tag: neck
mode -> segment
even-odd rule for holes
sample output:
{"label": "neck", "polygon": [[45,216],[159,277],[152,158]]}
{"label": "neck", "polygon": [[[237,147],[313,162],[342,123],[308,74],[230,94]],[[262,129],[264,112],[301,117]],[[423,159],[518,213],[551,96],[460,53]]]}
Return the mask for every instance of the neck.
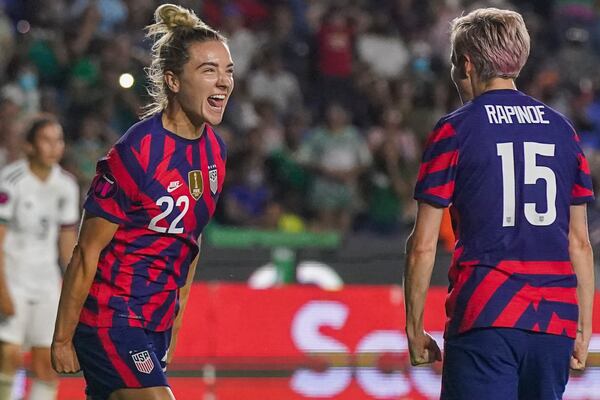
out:
{"label": "neck", "polygon": [[493,78],[488,81],[484,82],[478,82],[476,81],[472,83],[473,93],[475,97],[480,95],[488,91],[495,90],[509,89],[510,90],[516,90],[514,79],[510,78]]}
{"label": "neck", "polygon": [[32,173],[41,180],[44,181],[48,178],[52,170],[52,167],[48,167],[48,166],[41,163],[37,162],[33,159],[29,159],[29,167]]}
{"label": "neck", "polygon": [[169,104],[162,114],[162,121],[164,128],[176,134],[177,135],[186,139],[198,139],[202,134],[204,130],[205,124],[204,122],[198,123],[194,123],[187,113],[186,113],[177,102],[176,104]]}

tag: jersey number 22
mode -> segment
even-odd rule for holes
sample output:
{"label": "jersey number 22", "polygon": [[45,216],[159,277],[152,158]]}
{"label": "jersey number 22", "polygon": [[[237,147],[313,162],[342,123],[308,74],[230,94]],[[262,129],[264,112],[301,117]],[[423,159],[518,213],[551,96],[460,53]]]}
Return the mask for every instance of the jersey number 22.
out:
{"label": "jersey number 22", "polygon": [[[161,196],[155,203],[160,207],[166,204],[166,209],[152,219],[149,224],[148,228],[154,231],[161,233],[182,234],[185,228],[177,226],[189,209],[189,198],[186,196],[180,196],[175,202],[173,198],[169,196]],[[174,205],[178,207],[177,210],[181,210],[178,208],[183,205],[183,210],[180,211],[179,215],[175,217],[168,228],[159,226],[158,227],[157,223],[171,214],[174,209]]]}

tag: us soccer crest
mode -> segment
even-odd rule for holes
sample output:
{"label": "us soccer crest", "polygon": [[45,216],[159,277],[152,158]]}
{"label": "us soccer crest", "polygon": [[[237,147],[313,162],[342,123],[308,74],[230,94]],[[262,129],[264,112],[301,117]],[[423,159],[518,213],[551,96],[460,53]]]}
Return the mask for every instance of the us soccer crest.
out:
{"label": "us soccer crest", "polygon": [[218,187],[218,172],[216,168],[216,166],[213,166],[209,167],[209,184],[212,195],[216,194]]}
{"label": "us soccer crest", "polygon": [[193,170],[188,173],[188,184],[191,196],[192,195],[196,201],[202,196],[203,192],[203,178],[202,174],[200,170]]}
{"label": "us soccer crest", "polygon": [[154,368],[154,363],[148,351],[144,351],[133,354],[131,356],[135,364],[137,370],[141,372],[146,374],[150,374]]}

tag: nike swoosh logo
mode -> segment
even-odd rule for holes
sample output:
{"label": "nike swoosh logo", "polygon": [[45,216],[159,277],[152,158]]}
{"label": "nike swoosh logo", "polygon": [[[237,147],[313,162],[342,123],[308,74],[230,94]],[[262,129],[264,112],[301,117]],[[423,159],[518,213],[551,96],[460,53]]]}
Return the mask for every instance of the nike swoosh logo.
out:
{"label": "nike swoosh logo", "polygon": [[168,192],[170,193],[177,189],[183,185],[182,183],[178,183],[177,185],[173,186],[169,186],[167,189]]}

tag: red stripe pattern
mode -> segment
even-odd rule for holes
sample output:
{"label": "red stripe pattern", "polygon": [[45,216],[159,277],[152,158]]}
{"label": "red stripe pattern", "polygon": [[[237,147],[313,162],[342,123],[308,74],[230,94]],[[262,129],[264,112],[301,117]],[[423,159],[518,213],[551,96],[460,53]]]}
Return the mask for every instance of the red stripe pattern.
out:
{"label": "red stripe pattern", "polygon": [[454,151],[443,153],[436,157],[430,161],[425,162],[421,164],[417,180],[420,181],[427,175],[436,172],[442,171],[452,166],[456,166],[458,162],[458,151],[454,149]]}
{"label": "red stripe pattern", "polygon": [[[480,327],[505,327],[526,329],[572,337],[576,337],[577,321],[577,301],[576,284],[572,264],[567,261],[530,261],[504,260],[494,267],[482,266],[476,261],[462,261],[451,267],[449,276],[453,285],[446,302],[448,321],[446,327],[446,335],[452,335]],[[483,279],[477,281],[476,276],[485,273]],[[486,313],[496,316],[492,319],[487,318]],[[517,291],[512,291],[511,287],[517,287]]]}
{"label": "red stripe pattern", "polygon": [[425,201],[435,205],[445,207],[450,205],[454,193],[456,172],[459,161],[459,152],[457,134],[454,128],[449,122],[437,124],[438,126],[429,136],[423,156],[418,175],[415,191],[415,199],[421,201]]}

